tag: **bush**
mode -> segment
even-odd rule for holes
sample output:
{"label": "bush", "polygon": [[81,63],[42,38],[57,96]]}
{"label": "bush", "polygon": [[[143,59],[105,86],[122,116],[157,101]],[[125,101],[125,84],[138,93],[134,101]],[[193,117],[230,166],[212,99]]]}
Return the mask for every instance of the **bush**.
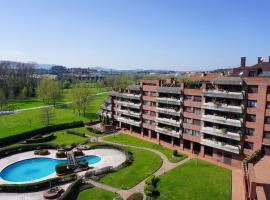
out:
{"label": "bush", "polygon": [[55,171],[56,169],[56,173],[63,174],[64,174],[70,171],[69,170],[67,167],[67,163],[62,163],[57,165],[56,164]]}
{"label": "bush", "polygon": [[173,150],[173,156],[176,156],[174,157],[178,156],[178,151],[177,150]]}
{"label": "bush", "polygon": [[66,132],[67,134],[71,134],[83,137],[87,137],[85,135],[85,133],[77,131],[71,130],[67,130]]}
{"label": "bush", "polygon": [[141,193],[135,193],[133,194],[126,199],[128,200],[143,200],[143,194]]}
{"label": "bush", "polygon": [[52,133],[45,135],[41,135],[33,136],[32,138],[28,139],[25,140],[27,144],[28,143],[41,143],[50,141],[54,139],[55,137],[53,133]]}
{"label": "bush", "polygon": [[74,151],[74,156],[83,156],[84,154],[82,150],[78,150]]}
{"label": "bush", "polygon": [[60,151],[56,152],[56,157],[61,158],[67,157],[66,156],[66,155],[64,151]]}
{"label": "bush", "polygon": [[154,176],[156,175],[152,175],[148,177],[145,182],[144,188],[144,192],[146,196],[154,197],[159,196],[159,192],[156,190],[156,186],[159,179]]}
{"label": "bush", "polygon": [[77,196],[80,188],[82,184],[82,179],[79,179],[77,180],[71,184],[61,196],[58,200],[67,200],[76,199]]}

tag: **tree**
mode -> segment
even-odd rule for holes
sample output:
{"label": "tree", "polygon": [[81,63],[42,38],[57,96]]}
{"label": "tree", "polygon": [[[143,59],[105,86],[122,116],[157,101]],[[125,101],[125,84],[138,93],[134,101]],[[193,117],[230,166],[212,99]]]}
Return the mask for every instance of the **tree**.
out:
{"label": "tree", "polygon": [[42,101],[46,104],[51,104],[55,105],[57,101],[61,96],[62,92],[61,93],[61,88],[59,82],[48,78],[42,78],[38,84],[37,91],[38,97],[42,99]]}
{"label": "tree", "polygon": [[0,89],[0,110],[2,110],[4,105],[7,103],[7,99],[5,94],[2,89],[1,91]]}
{"label": "tree", "polygon": [[85,116],[87,108],[88,108],[90,101],[91,96],[91,92],[89,89],[87,84],[83,83],[77,83],[72,90],[72,104],[74,112],[78,111],[79,115],[80,115],[82,112],[84,116]]}
{"label": "tree", "polygon": [[53,110],[51,109],[53,108],[47,107],[43,108],[42,107],[40,115],[40,119],[43,125],[47,126],[51,124],[51,121],[55,118],[55,114]]}
{"label": "tree", "polygon": [[22,92],[21,90],[21,94],[22,98],[26,98],[28,95],[28,91],[27,87],[23,87]]}

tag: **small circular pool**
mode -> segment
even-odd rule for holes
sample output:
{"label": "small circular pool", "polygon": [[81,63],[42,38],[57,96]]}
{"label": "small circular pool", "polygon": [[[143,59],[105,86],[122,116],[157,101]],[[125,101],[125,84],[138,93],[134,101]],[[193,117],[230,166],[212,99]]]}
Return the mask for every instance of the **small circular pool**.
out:
{"label": "small circular pool", "polygon": [[[30,158],[32,159],[27,159],[13,163],[4,168],[1,172],[1,178],[7,181],[14,182],[24,182],[31,181],[43,178],[55,172],[55,166],[58,164],[68,162],[65,160],[56,159],[50,158]],[[87,160],[89,164],[93,164],[98,162],[102,159],[99,156],[91,155],[81,157]]]}

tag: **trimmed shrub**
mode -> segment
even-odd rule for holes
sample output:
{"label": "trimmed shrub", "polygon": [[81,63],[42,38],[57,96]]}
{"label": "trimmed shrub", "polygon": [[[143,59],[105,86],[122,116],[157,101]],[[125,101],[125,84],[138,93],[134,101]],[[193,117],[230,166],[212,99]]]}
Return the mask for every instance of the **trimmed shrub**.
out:
{"label": "trimmed shrub", "polygon": [[61,196],[58,200],[67,200],[76,199],[77,196],[79,192],[79,190],[82,184],[82,179],[79,179],[77,180],[71,184]]}
{"label": "trimmed shrub", "polygon": [[77,175],[75,174],[71,174],[65,176],[53,178],[34,183],[20,184],[6,184],[0,185],[0,191],[3,192],[14,192],[18,193],[23,192],[21,193],[29,192],[38,191],[46,189],[52,187],[62,184],[64,184],[73,181],[77,179]]}
{"label": "trimmed shrub", "polygon": [[67,130],[66,133],[69,134],[75,135],[83,137],[87,137],[85,135],[85,133],[73,130]]}
{"label": "trimmed shrub", "polygon": [[127,200],[143,200],[143,194],[141,193],[133,193],[132,195],[127,198]]}
{"label": "trimmed shrub", "polygon": [[174,157],[178,156],[178,151],[177,150],[173,150],[173,156],[176,156]]}
{"label": "trimmed shrub", "polygon": [[41,135],[33,136],[32,138],[28,139],[25,140],[26,143],[41,143],[50,141],[54,139],[55,137],[53,133],[49,133],[51,134]]}

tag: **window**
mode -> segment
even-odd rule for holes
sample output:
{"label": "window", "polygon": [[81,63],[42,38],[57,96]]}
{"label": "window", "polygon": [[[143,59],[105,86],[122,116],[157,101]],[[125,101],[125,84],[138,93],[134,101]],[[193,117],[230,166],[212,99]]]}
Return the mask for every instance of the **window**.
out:
{"label": "window", "polygon": [[248,86],[248,93],[258,93],[258,86],[254,85],[250,85],[252,86]]}
{"label": "window", "polygon": [[264,131],[264,138],[270,139],[270,131]]}
{"label": "window", "polygon": [[193,119],[193,124],[196,125],[201,125],[201,121],[199,120]]}
{"label": "window", "polygon": [[[247,121],[252,122],[256,122],[256,115],[247,114],[246,119]],[[269,122],[270,122],[270,121],[269,120]]]}
{"label": "window", "polygon": [[192,113],[193,111],[192,112],[192,107],[184,107],[184,112],[188,112]]}
{"label": "window", "polygon": [[183,131],[183,133],[188,134],[190,131],[190,129],[184,128]]}
{"label": "window", "polygon": [[247,74],[249,74],[249,77],[254,77],[255,76],[255,72],[253,71],[251,71]]}
{"label": "window", "polygon": [[184,118],[184,123],[188,123],[191,124],[192,123],[192,119],[190,118]]}
{"label": "window", "polygon": [[250,135],[250,136],[254,135],[254,129],[252,128],[246,128],[245,131],[244,135],[245,134],[246,135]]}
{"label": "window", "polygon": [[192,96],[190,95],[185,95],[184,98],[184,100],[192,100]]}
{"label": "window", "polygon": [[199,136],[200,134],[200,132],[198,131],[192,130],[192,135],[195,136]]}
{"label": "window", "polygon": [[270,94],[270,86],[267,86],[267,94]]}
{"label": "window", "polygon": [[244,148],[249,149],[253,149],[253,143],[251,142],[244,142]]}
{"label": "window", "polygon": [[247,105],[247,107],[251,108],[255,108],[257,105],[257,101],[255,100],[248,100]]}
{"label": "window", "polygon": [[202,98],[201,96],[194,96],[194,101],[201,102]]}
{"label": "window", "polygon": [[200,114],[201,112],[201,108],[194,108],[194,113],[196,114]]}
{"label": "window", "polygon": [[266,109],[270,109],[270,102],[267,102],[266,105]]}
{"label": "window", "polygon": [[270,124],[270,117],[265,117],[265,122],[266,124]]}

